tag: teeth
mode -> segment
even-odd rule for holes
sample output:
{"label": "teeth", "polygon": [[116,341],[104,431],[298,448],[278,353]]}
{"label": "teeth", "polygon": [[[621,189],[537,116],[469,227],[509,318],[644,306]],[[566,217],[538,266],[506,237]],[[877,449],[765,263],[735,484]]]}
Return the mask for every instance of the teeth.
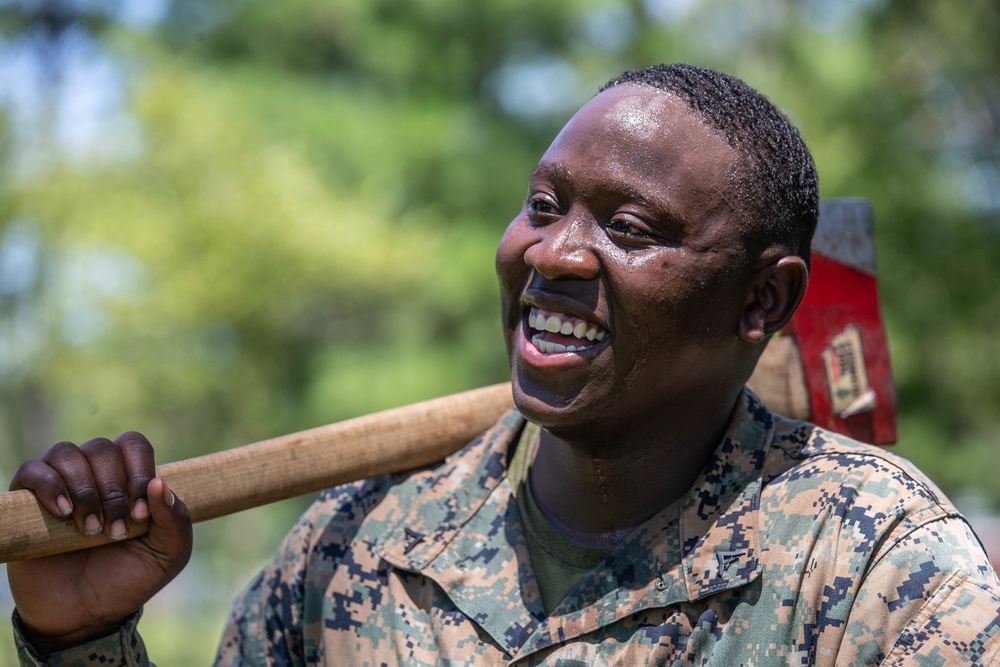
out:
{"label": "teeth", "polygon": [[592,323],[574,318],[564,319],[557,315],[546,315],[533,308],[528,314],[528,324],[531,329],[566,335],[572,335],[579,339],[586,338],[591,341],[601,341],[608,333]]}
{"label": "teeth", "polygon": [[540,352],[547,353],[558,353],[575,351],[579,349],[574,346],[566,346],[548,341],[542,340],[541,335],[536,335],[530,340]]}
{"label": "teeth", "polygon": [[557,353],[582,351],[586,349],[586,345],[575,346],[571,345],[565,346],[561,344],[543,340],[541,334],[532,337],[531,341],[539,351],[547,353]]}
{"label": "teeth", "polygon": [[[532,308],[528,315],[528,324],[529,328],[543,333],[533,336],[531,341],[542,353],[557,353],[583,351],[589,347],[584,341],[593,342],[599,342],[605,339],[609,333],[597,325],[578,318],[561,315],[546,314],[536,308]],[[581,341],[581,345],[565,345],[544,340],[544,332],[573,336]]]}

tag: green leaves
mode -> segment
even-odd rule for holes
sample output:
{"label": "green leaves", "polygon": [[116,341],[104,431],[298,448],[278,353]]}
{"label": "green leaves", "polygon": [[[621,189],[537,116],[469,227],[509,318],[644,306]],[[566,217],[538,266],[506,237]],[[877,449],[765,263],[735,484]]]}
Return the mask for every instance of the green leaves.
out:
{"label": "green leaves", "polygon": [[[951,493],[975,485],[1000,500],[1000,488],[985,465],[1000,429],[1000,293],[995,288],[1000,257],[1000,72],[1000,12],[991,0],[852,2],[708,3],[496,0],[492,2],[307,0],[226,3],[174,0],[151,29],[128,28],[110,5],[63,2],[68,15],[47,24],[46,5],[4,8],[0,59],[12,68],[6,83],[0,151],[0,471],[9,477],[16,462],[63,438],[82,440],[135,428],[151,436],[165,462],[505,378],[493,263],[495,244],[522,202],[528,173],[573,108],[624,69],[672,60],[712,65],[741,76],[775,100],[798,124],[817,159],[824,196],[867,196],[875,207],[882,294],[901,406],[901,453],[911,457]],[[295,511],[281,510],[266,520],[240,518],[199,535],[201,566],[241,581],[240,553],[251,570],[269,551]],[[117,64],[123,100],[100,111],[105,134],[84,150],[67,150],[64,129],[94,121],[81,100],[101,97],[117,81],[73,86],[68,70],[91,71],[108,59]],[[33,82],[20,70],[32,43],[57,75]],[[200,655],[160,659],[165,665],[207,661]]]}
{"label": "green leaves", "polygon": [[[28,267],[0,286],[0,473],[61,438],[80,440],[137,427],[160,446],[161,460],[177,459],[505,378],[493,265],[496,241],[521,204],[529,171],[573,108],[623,68],[677,60],[716,66],[741,76],[775,100],[797,122],[817,158],[824,196],[868,196],[875,207],[882,294],[900,397],[902,454],[912,457],[950,492],[975,485],[1000,499],[1000,489],[982,462],[1000,430],[1000,304],[995,287],[1000,259],[1000,73],[1000,11],[988,0],[957,5],[940,0],[837,3],[642,2],[497,0],[492,2],[306,0],[215,3],[173,0],[164,19],[145,32],[116,23],[111,6],[64,3],[80,20],[60,23],[46,62],[58,72],[110,58],[119,68],[123,107],[105,109],[99,119],[124,117],[87,150],[69,151],[53,131],[30,134],[11,124],[0,135],[0,258],[11,275],[11,252],[31,251]],[[31,116],[15,100],[49,100],[34,116],[36,129],[61,118],[67,127],[88,122],[85,104],[56,106],[103,92],[56,76],[5,93],[4,121]],[[16,7],[2,11],[8,47],[46,22],[44,8]],[[11,46],[0,55],[8,63],[22,57]]]}

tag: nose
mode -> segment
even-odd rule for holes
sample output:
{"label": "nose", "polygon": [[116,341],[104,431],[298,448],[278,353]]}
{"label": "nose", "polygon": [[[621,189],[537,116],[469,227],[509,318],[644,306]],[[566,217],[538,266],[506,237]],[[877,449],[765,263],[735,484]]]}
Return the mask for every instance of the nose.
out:
{"label": "nose", "polygon": [[595,240],[592,234],[592,226],[583,215],[573,216],[567,215],[559,220],[539,228],[540,238],[524,251],[524,261],[546,279],[573,278],[587,280],[596,278],[600,269],[600,262],[595,250]]}

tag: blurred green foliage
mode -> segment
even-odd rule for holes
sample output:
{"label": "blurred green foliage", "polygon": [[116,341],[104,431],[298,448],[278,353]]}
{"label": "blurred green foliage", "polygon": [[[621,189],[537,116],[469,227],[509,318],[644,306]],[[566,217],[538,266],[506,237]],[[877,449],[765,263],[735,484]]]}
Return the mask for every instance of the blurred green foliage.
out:
{"label": "blurred green foliage", "polygon": [[[40,454],[52,442],[139,429],[159,445],[160,460],[178,459],[502,379],[506,376],[492,263],[495,242],[520,205],[528,172],[562,123],[605,80],[629,67],[680,60],[729,70],[765,92],[798,123],[818,160],[823,196],[867,196],[875,207],[882,293],[901,410],[899,453],[912,458],[950,493],[976,490],[1000,503],[1000,485],[988,468],[1000,439],[1000,39],[1000,7],[990,0],[806,0],[626,1],[287,0],[283,3],[164,0],[135,15],[142,2],[0,2],[0,57],[7,65],[0,148],[0,475],[8,480],[19,460]],[[193,566],[147,611],[146,633],[161,664],[207,664],[230,597],[273,548],[305,501],[293,501],[200,527]],[[102,94],[113,101],[88,114],[78,99]],[[14,76],[33,56],[38,65],[30,82]],[[184,627],[164,621],[185,604]]]}

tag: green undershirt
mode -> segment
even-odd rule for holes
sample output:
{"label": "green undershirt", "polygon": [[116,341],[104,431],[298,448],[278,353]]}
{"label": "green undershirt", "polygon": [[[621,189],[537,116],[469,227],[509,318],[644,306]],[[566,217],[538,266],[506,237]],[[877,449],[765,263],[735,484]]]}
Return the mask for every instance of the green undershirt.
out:
{"label": "green undershirt", "polygon": [[532,564],[546,615],[550,614],[578,583],[612,551],[614,547],[602,548],[585,547],[572,541],[556,529],[542,513],[532,496],[528,476],[539,440],[541,430],[538,425],[528,422],[522,432],[513,458],[508,467],[508,476],[525,531],[526,540]]}

